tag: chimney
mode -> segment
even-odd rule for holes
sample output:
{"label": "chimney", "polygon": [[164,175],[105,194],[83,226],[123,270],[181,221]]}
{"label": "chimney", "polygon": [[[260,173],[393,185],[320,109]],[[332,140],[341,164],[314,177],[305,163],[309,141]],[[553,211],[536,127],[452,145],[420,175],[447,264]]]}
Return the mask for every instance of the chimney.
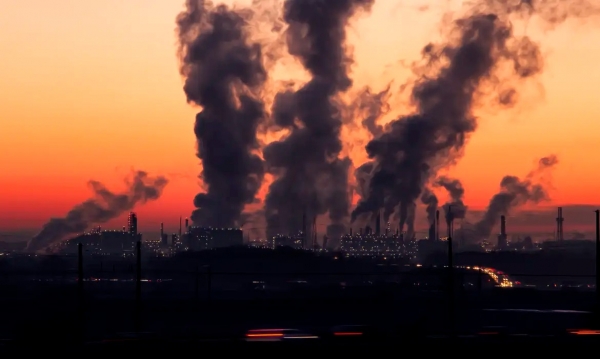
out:
{"label": "chimney", "polygon": [[428,234],[428,239],[431,240],[435,240],[436,235],[435,228],[435,223],[432,223],[430,226]]}
{"label": "chimney", "polygon": [[[595,210],[596,230],[596,288],[600,288],[600,210]],[[600,308],[600,293],[597,289],[597,304]]]}
{"label": "chimney", "polygon": [[164,223],[161,222],[160,225],[160,239],[162,240],[164,233]]}
{"label": "chimney", "polygon": [[557,238],[555,238],[559,241],[561,241],[564,239],[563,230],[563,225],[564,219],[562,213],[562,207],[558,207],[558,212],[556,220],[557,224],[557,228],[556,232],[557,234]]}
{"label": "chimney", "polygon": [[180,215],[179,224],[179,240],[181,240],[182,232],[182,218]]}
{"label": "chimney", "polygon": [[436,232],[435,239],[438,240],[439,240],[439,234],[440,234],[439,230],[440,224],[439,219],[440,211],[438,210],[436,210],[435,225],[436,223]]}
{"label": "chimney", "polygon": [[187,233],[188,231],[189,224],[189,220],[187,217],[185,220],[185,229]]}
{"label": "chimney", "polygon": [[500,235],[498,236],[498,240],[497,247],[500,249],[506,249],[508,246],[506,230],[506,222],[505,217],[503,214],[500,218]]}
{"label": "chimney", "polygon": [[378,212],[376,217],[375,230],[375,235],[379,236],[380,234],[380,229],[381,219],[380,212]]}

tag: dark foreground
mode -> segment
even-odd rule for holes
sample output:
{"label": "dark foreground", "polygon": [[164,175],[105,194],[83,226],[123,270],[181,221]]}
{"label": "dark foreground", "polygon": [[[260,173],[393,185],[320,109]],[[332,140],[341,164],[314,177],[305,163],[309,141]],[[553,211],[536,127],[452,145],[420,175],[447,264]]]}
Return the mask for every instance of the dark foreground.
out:
{"label": "dark foreground", "polygon": [[[499,351],[514,352],[529,347],[538,353],[567,345],[582,348],[600,344],[600,335],[590,329],[599,329],[593,313],[595,293],[496,290],[458,294],[451,312],[447,293],[435,291],[414,291],[380,288],[358,288],[339,292],[296,292],[283,295],[265,295],[261,298],[220,298],[216,296],[193,296],[187,299],[143,296],[138,303],[129,296],[119,297],[88,294],[80,297],[73,291],[54,290],[0,297],[0,351],[38,351],[42,348],[55,352],[100,353],[112,354],[133,351],[139,354],[165,352],[175,355],[189,355],[190,351],[202,352],[215,349],[219,352],[240,351],[262,354],[328,350],[341,354],[414,351],[438,353],[442,350],[461,350],[461,357]],[[294,328],[310,337],[263,342],[248,342],[247,334],[250,329]],[[364,329],[358,335],[336,337],[332,328],[344,325],[357,325]]]}
{"label": "dark foreground", "polygon": [[500,337],[493,338],[483,337],[427,338],[405,337],[374,341],[363,341],[357,340],[336,342],[328,340],[298,341],[267,343],[248,343],[237,340],[205,341],[199,340],[189,340],[183,341],[154,339],[150,340],[131,340],[125,341],[109,340],[84,344],[40,342],[33,340],[29,342],[6,342],[0,346],[0,353],[39,353],[41,349],[51,354],[76,353],[81,355],[94,354],[119,354],[128,353],[142,355],[161,353],[167,353],[172,357],[183,357],[196,353],[200,355],[208,353],[257,354],[262,356],[269,355],[286,355],[302,353],[317,353],[324,350],[328,353],[340,355],[384,355],[408,353],[430,354],[439,355],[443,353],[449,355],[458,353],[462,357],[480,357],[489,353],[514,354],[530,349],[537,354],[550,354],[559,348],[595,349],[600,343],[600,336],[573,335],[558,337]]}

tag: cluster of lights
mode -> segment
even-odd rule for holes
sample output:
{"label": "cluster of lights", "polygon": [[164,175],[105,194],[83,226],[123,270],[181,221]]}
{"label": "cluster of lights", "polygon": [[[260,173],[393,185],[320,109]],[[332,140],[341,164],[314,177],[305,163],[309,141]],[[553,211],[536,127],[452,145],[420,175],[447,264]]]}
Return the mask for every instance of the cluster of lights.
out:
{"label": "cluster of lights", "polygon": [[410,240],[405,243],[401,243],[398,236],[384,236],[356,234],[352,236],[348,235],[342,237],[341,250],[345,252],[347,257],[389,257],[393,258],[400,257],[416,257],[417,252],[416,241]]}
{"label": "cluster of lights", "polygon": [[472,267],[466,266],[468,267],[457,267],[459,268],[463,268],[468,270],[472,270],[479,271],[484,274],[488,275],[494,282],[498,286],[504,288],[509,288],[515,286],[515,282],[510,279],[508,275],[500,271],[490,268],[480,267],[476,266]]}

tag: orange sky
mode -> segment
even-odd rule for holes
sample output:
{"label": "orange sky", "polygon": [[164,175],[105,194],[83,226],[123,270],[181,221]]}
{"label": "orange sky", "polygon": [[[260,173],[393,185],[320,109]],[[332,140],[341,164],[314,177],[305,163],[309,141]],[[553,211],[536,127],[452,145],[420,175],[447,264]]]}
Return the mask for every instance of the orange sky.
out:
{"label": "orange sky", "polygon": [[[0,3],[0,51],[3,55],[0,70],[0,164],[0,230],[38,227],[51,216],[62,216],[72,206],[90,196],[85,182],[93,178],[119,190],[123,179],[132,167],[172,178],[162,198],[138,209],[142,228],[153,227],[163,220],[173,227],[180,215],[188,216],[192,209],[192,199],[198,189],[199,162],[196,158],[193,128],[195,110],[186,103],[175,53],[174,19],[183,6],[183,1],[145,0],[114,0],[92,1],[64,0],[31,0]],[[506,174],[524,175],[530,170],[535,159],[555,152],[561,161],[553,176],[553,204],[600,203],[598,159],[593,155],[599,153],[600,111],[597,85],[600,81],[600,27],[569,22],[550,33],[535,32],[530,24],[527,32],[541,41],[546,58],[546,69],[538,82],[544,86],[543,97],[533,89],[525,91],[524,101],[517,110],[493,116],[482,116],[479,129],[469,142],[465,156],[450,174],[461,179],[466,189],[466,203],[473,208],[482,208],[497,189],[501,177]],[[439,36],[437,29],[442,7],[419,13],[415,8],[429,1],[410,1],[380,0],[369,17],[360,20],[351,31],[357,62],[354,71],[357,86],[372,84],[377,88],[392,78],[400,85],[409,73],[396,64],[400,60],[417,60],[422,45]]]}

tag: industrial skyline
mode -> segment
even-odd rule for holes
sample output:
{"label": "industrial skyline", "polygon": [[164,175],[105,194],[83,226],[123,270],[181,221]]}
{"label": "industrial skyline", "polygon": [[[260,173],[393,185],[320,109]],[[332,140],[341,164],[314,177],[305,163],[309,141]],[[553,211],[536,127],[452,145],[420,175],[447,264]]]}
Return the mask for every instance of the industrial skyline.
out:
{"label": "industrial skyline", "polygon": [[[423,44],[420,62],[415,62],[406,84],[412,106],[398,112],[390,97],[396,92],[390,85],[382,90],[371,84],[353,89],[355,54],[349,51],[351,26],[372,14],[375,0],[351,0],[313,4],[298,0],[275,2],[265,8],[254,5],[230,7],[190,0],[175,18],[177,42],[175,53],[186,102],[199,108],[195,118],[196,154],[201,163],[200,188],[194,198],[190,220],[195,227],[236,228],[251,225],[255,236],[272,237],[279,233],[307,232],[307,216],[315,229],[323,224],[326,238],[338,239],[352,227],[361,226],[378,216],[412,238],[426,215],[426,229],[435,223],[434,214],[441,207],[447,222],[464,221],[469,233],[461,226],[463,236],[489,239],[501,218],[521,209],[549,202],[553,193],[552,172],[560,166],[558,154],[535,155],[535,166],[521,175],[504,174],[481,216],[470,216],[462,179],[448,175],[447,170],[459,164],[472,137],[480,126],[482,104],[500,114],[520,107],[524,84],[538,81],[546,68],[544,42],[514,29],[515,22],[534,17],[541,25],[560,29],[569,20],[578,22],[590,13],[563,3],[529,3],[519,6],[485,1],[462,4],[450,20],[440,23],[449,34]],[[71,208],[64,217],[52,217],[28,245],[31,250],[43,248],[92,226],[107,223],[138,206],[159,200],[171,177],[135,171],[124,192],[114,191],[98,180],[88,181],[94,195]],[[292,73],[282,75],[286,85],[270,83],[273,67],[285,58],[294,62],[306,72],[305,80],[294,82]],[[362,139],[344,137],[350,123],[364,131]],[[268,38],[258,41],[260,24],[276,25]],[[354,150],[362,151],[362,160],[351,155]],[[558,223],[557,235],[563,239],[562,223]],[[558,11],[562,16],[547,16]],[[389,82],[395,77],[386,73]]]}

